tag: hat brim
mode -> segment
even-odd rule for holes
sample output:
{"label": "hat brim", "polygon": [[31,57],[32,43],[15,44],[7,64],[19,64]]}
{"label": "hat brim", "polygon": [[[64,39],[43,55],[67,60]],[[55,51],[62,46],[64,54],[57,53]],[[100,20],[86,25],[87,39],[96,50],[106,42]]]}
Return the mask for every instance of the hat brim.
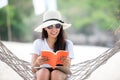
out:
{"label": "hat brim", "polygon": [[48,26],[55,24],[59,24],[63,25],[63,29],[66,29],[70,27],[72,25],[67,23],[62,23],[58,21],[48,21],[46,22],[45,22],[40,25],[36,28],[33,30],[37,32],[42,32],[42,29]]}

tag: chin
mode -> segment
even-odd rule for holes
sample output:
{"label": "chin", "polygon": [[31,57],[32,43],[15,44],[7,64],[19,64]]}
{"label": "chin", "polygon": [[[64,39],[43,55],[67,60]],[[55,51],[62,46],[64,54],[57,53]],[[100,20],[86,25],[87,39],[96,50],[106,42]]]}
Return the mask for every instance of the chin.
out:
{"label": "chin", "polygon": [[57,36],[50,36],[53,38],[57,38]]}
{"label": "chin", "polygon": [[57,38],[58,34],[52,35],[53,34],[49,35],[53,38]]}

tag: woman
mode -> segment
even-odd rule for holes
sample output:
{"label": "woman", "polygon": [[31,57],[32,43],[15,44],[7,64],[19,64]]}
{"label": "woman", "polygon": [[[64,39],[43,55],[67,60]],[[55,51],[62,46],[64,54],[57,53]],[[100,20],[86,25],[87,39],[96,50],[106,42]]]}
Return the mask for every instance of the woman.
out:
{"label": "woman", "polygon": [[[60,70],[51,68],[51,66],[50,65],[45,63],[47,60],[46,58],[42,57],[41,56],[41,51],[43,50],[47,50],[55,52],[60,50],[64,50],[69,52],[69,54],[68,58],[66,58],[62,59],[63,63],[63,65],[58,64],[55,66],[59,66],[70,67],[71,61],[71,60],[74,56],[73,51],[73,44],[69,39],[68,41],[65,37],[64,30],[65,29],[71,26],[71,24],[68,24],[62,21],[62,19],[61,15],[59,11],[47,11],[43,16],[43,23],[34,30],[38,32],[42,32],[42,34],[41,39],[39,39],[35,40],[33,44],[32,57],[32,64],[31,62],[32,68],[32,72],[35,73],[36,79],[37,80],[65,80],[67,78],[67,74],[63,72]],[[36,67],[40,67],[40,70],[36,69]]]}

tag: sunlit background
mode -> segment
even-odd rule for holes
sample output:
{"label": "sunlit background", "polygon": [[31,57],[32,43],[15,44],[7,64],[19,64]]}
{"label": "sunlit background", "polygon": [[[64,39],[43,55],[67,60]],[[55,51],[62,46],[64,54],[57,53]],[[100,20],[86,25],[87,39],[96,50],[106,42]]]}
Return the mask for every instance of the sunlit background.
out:
{"label": "sunlit background", "polygon": [[72,27],[67,30],[66,31],[67,34],[69,39],[71,39],[75,44],[90,45],[105,46],[109,47],[112,46],[115,41],[119,38],[118,36],[114,34],[114,32],[120,24],[120,7],[119,0],[91,0],[93,1],[87,0],[28,0],[30,1],[22,0],[0,0],[0,38],[1,40],[10,41],[27,42],[31,42],[35,39],[38,38],[40,33],[37,33],[33,31],[35,27],[37,27],[42,21],[42,14],[47,10],[59,10],[62,14],[65,21],[72,24]]}
{"label": "sunlit background", "polygon": [[[35,39],[40,38],[41,33],[35,32],[34,31],[35,28],[42,23],[42,16],[45,11],[50,10],[59,10],[61,13],[65,22],[71,23],[72,25],[69,29],[65,30],[66,32],[67,38],[71,40],[74,44],[74,48],[76,55],[77,59],[81,62],[85,60],[94,58],[101,54],[102,53],[107,49],[112,47],[115,43],[117,41],[120,39],[120,0],[0,0],[0,40],[4,42],[7,47],[19,57],[24,59],[25,60],[30,61],[28,57],[26,60],[26,56],[30,53],[25,54],[23,50],[21,49],[27,47],[26,49],[29,53],[29,49],[32,43]],[[120,67],[120,64],[118,59],[120,59],[120,55],[117,55],[110,60],[106,66],[102,67],[103,68],[97,70],[88,80],[120,80],[120,74],[118,70],[118,67]],[[2,77],[0,76],[0,80],[6,80],[8,79],[4,77],[7,76],[2,74],[2,71],[0,71],[0,75],[4,76]],[[24,53],[24,55],[20,55],[20,53]],[[13,78],[9,78],[9,80],[13,80]],[[80,54],[79,56],[78,58],[78,53]],[[20,47],[16,47],[16,45],[18,46]],[[108,71],[112,70],[111,71],[111,72]],[[101,74],[104,73],[104,75]]]}

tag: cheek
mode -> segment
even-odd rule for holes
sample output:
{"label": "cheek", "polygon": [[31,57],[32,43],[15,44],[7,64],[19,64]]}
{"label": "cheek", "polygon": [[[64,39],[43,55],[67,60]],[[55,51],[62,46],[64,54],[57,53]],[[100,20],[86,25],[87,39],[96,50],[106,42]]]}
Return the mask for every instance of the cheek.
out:
{"label": "cheek", "polygon": [[45,31],[47,31],[47,28],[44,28]]}
{"label": "cheek", "polygon": [[57,29],[58,34],[60,31],[60,29]]}
{"label": "cheek", "polygon": [[46,28],[43,29],[48,33],[50,32],[50,30]]}

